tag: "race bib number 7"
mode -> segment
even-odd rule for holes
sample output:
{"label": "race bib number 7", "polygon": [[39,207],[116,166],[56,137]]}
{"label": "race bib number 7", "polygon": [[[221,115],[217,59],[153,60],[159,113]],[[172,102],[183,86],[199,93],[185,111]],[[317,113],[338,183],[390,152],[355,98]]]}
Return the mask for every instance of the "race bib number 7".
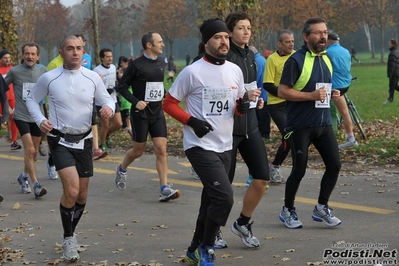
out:
{"label": "race bib number 7", "polygon": [[155,102],[162,101],[162,100],[164,96],[164,87],[163,82],[146,82],[145,97],[145,99],[143,100],[150,102]]}
{"label": "race bib number 7", "polygon": [[202,106],[203,116],[206,118],[211,118],[217,116],[232,116],[234,109],[234,99],[232,91],[230,88],[205,88],[202,93]]}
{"label": "race bib number 7", "polygon": [[23,83],[22,94],[22,100],[25,101],[28,96],[30,92],[33,88],[35,84],[36,83]]}

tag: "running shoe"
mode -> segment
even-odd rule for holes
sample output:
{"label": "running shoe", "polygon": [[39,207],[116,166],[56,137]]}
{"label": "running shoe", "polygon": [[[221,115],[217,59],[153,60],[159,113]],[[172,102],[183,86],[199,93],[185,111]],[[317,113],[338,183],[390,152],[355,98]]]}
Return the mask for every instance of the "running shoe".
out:
{"label": "running shoe", "polygon": [[48,171],[48,175],[51,180],[57,180],[58,178],[58,174],[54,165],[52,166],[50,166],[48,162],[47,160],[46,165]]}
{"label": "running shoe", "polygon": [[119,164],[116,168],[116,174],[115,183],[117,188],[122,191],[125,190],[126,186],[126,184],[127,172],[124,172],[120,171],[120,166]]}
{"label": "running shoe", "polygon": [[11,144],[11,150],[18,150],[22,148],[21,145],[19,145],[17,141],[13,142]]}
{"label": "running shoe", "polygon": [[293,229],[302,228],[303,226],[301,222],[300,222],[296,213],[295,208],[291,210],[286,209],[288,208],[283,207],[280,213],[279,217],[280,221],[284,222],[287,228]]}
{"label": "running shoe", "polygon": [[106,139],[105,146],[106,144],[107,148],[112,149],[112,145],[110,140],[110,136],[107,136]]}
{"label": "running shoe", "polygon": [[269,174],[270,182],[275,183],[284,183],[284,179],[280,171],[279,166],[275,166],[271,164],[269,166]]}
{"label": "running shoe", "polygon": [[37,180],[33,185],[34,193],[36,198],[44,196],[44,195],[48,193],[47,192],[46,188],[41,186],[41,185]]}
{"label": "running shoe", "polygon": [[175,190],[170,187],[173,185],[168,185],[160,192],[159,201],[162,202],[166,202],[172,199],[172,200],[175,199],[179,198],[180,194],[180,192],[179,190]]}
{"label": "running shoe", "polygon": [[4,198],[0,193],[0,203],[3,202]]}
{"label": "running shoe", "polygon": [[197,263],[198,266],[214,266],[215,256],[215,248],[212,246],[207,246],[204,248],[200,247],[202,246],[200,245],[195,252],[195,256],[196,256],[198,262]]}
{"label": "running shoe", "polygon": [[18,181],[21,186],[21,190],[23,194],[31,193],[31,189],[30,184],[28,179],[30,178],[28,176],[23,174],[22,172],[21,174],[18,178]]}
{"label": "running shoe", "polygon": [[97,160],[103,158],[107,156],[107,152],[102,150],[103,149],[95,149],[93,152],[93,160]]}
{"label": "running shoe", "polygon": [[252,226],[253,222],[240,226],[236,220],[232,225],[231,227],[231,231],[235,234],[241,238],[243,244],[248,247],[255,248],[260,246],[260,242],[259,241],[252,233]]}
{"label": "running shoe", "polygon": [[323,222],[328,226],[332,227],[337,226],[341,224],[341,220],[336,217],[331,213],[332,209],[326,205],[325,205],[322,211],[318,210],[316,206],[315,207],[313,211],[312,217],[314,221],[321,222]]}
{"label": "running shoe", "polygon": [[221,230],[219,230],[216,235],[215,239],[215,243],[214,244],[215,248],[220,249],[226,248],[228,247],[227,243],[223,238],[223,236]]}
{"label": "running shoe", "polygon": [[41,156],[46,156],[47,154],[47,152],[44,144],[41,142],[39,146],[39,152]]}
{"label": "running shoe", "polygon": [[339,149],[343,149],[353,147],[358,145],[357,141],[351,142],[353,141],[347,140],[346,141],[346,142],[342,144],[341,143],[338,147]]}
{"label": "running shoe", "polygon": [[194,176],[194,179],[199,180],[200,179],[196,172],[195,171],[193,167],[191,167],[189,171],[190,171],[190,174]]}
{"label": "running shoe", "polygon": [[252,182],[253,180],[253,178],[251,174],[250,173],[247,179],[245,187],[248,188]]}
{"label": "running shoe", "polygon": [[62,237],[63,254],[63,258],[72,262],[79,260],[78,247],[77,241],[75,235],[73,236],[64,238]]}
{"label": "running shoe", "polygon": [[187,248],[185,260],[190,263],[197,266],[198,264],[198,259],[196,258],[195,251],[193,252],[189,252],[189,251]]}

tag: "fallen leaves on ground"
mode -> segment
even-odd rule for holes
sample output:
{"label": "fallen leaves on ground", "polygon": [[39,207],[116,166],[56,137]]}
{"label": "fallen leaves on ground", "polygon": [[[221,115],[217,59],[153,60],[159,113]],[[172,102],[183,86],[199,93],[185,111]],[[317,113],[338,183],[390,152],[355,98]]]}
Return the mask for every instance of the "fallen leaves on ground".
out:
{"label": "fallen leaves on ground", "polygon": [[[366,132],[368,139],[367,143],[362,139],[360,134],[355,127],[354,130],[359,146],[352,149],[340,150],[340,156],[342,164],[342,172],[357,170],[358,171],[372,168],[376,164],[380,165],[385,162],[387,168],[395,167],[399,162],[399,152],[393,152],[393,150],[398,150],[399,126],[399,118],[392,118],[392,121],[385,121],[377,120],[371,123],[363,123],[363,127]],[[165,114],[168,126],[168,148],[167,146],[168,155],[180,158],[184,158],[185,154],[183,150],[183,138],[182,125],[170,117],[169,115]],[[271,138],[265,141],[265,145],[269,159],[269,161],[273,160],[281,143],[280,133],[273,122],[271,125]],[[125,152],[132,147],[130,135],[126,131],[121,129],[112,136],[112,141],[115,151]],[[309,158],[308,167],[312,169],[324,169],[324,165],[317,151],[312,144],[309,150]],[[338,143],[345,142],[346,134],[341,130],[336,134]],[[149,138],[145,151],[148,154],[154,154],[151,139]],[[283,164],[289,166],[292,163],[289,155]],[[238,162],[244,162],[238,153]],[[377,141],[379,143],[373,144]]]}

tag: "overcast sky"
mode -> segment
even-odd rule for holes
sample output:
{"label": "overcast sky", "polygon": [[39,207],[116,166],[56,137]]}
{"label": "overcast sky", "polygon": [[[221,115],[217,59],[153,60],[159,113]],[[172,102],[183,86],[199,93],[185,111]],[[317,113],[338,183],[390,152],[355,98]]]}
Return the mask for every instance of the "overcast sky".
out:
{"label": "overcast sky", "polygon": [[77,4],[77,3],[81,3],[83,1],[81,0],[60,0],[60,2],[64,5],[69,7],[70,6]]}

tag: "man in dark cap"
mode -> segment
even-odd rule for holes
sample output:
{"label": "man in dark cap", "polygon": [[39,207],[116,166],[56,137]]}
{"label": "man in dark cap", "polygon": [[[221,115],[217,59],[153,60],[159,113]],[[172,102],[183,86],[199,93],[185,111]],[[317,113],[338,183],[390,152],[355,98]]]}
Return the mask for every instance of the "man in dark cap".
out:
{"label": "man in dark cap", "polygon": [[[228,29],[223,21],[219,19],[208,19],[201,25],[200,30],[205,50],[204,56],[182,70],[169,91],[163,103],[164,111],[182,123],[184,135],[183,144],[186,155],[202,183],[204,188],[201,197],[201,204],[194,234],[191,244],[187,249],[186,260],[196,265],[213,266],[215,257],[215,237],[220,227],[225,225],[233,205],[233,191],[228,176],[231,158],[233,124],[234,124],[233,113],[244,114],[249,110],[249,102],[242,99],[245,92],[243,75],[241,70],[237,65],[225,60],[230,47]],[[179,102],[185,99],[185,111],[179,107]]]}
{"label": "man in dark cap", "polygon": [[336,100],[333,101],[344,121],[344,126],[347,136],[346,142],[337,146],[341,149],[349,148],[357,145],[357,142],[354,136],[353,129],[352,120],[350,116],[344,95],[348,91],[352,78],[351,71],[351,59],[349,51],[343,47],[339,43],[340,39],[337,33],[333,32],[328,33],[327,52],[330,58],[333,67],[332,84],[332,89],[336,89],[340,91],[340,97]]}

